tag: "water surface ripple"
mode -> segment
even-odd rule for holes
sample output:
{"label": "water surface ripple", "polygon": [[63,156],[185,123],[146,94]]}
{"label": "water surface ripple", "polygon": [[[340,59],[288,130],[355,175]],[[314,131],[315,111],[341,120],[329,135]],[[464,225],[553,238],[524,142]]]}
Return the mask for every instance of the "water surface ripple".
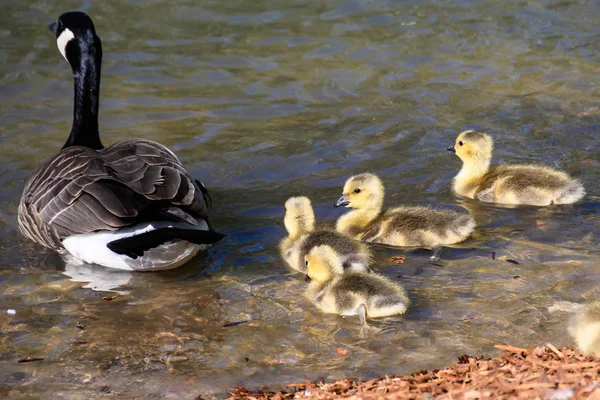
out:
{"label": "water surface ripple", "polygon": [[[567,316],[546,311],[556,301],[586,302],[598,297],[600,280],[599,211],[600,154],[598,149],[600,33],[600,3],[594,0],[476,1],[427,0],[226,1],[69,1],[59,4],[37,0],[3,3],[0,26],[0,396],[16,398],[191,397],[198,394],[221,396],[237,385],[274,388],[293,381],[351,376],[364,378],[444,366],[463,353],[493,355],[497,343],[530,347],[549,341],[558,346],[573,343],[565,332]],[[179,270],[150,274],[113,272],[91,266],[66,266],[60,258],[20,239],[16,227],[16,208],[26,178],[41,160],[56,153],[67,137],[72,116],[71,74],[46,26],[69,8],[85,10],[93,17],[104,48],[100,126],[104,144],[137,136],[159,141],[175,150],[193,174],[205,182],[213,194],[214,224],[229,237]],[[431,204],[468,209],[480,223],[474,237],[444,252],[440,265],[430,265],[425,250],[374,247],[376,270],[404,284],[413,303],[407,315],[374,322],[368,338],[359,337],[356,319],[321,314],[303,299],[304,281],[280,261],[276,246],[283,234],[283,203],[290,195],[309,194],[320,220],[334,220],[342,212],[332,207],[347,176],[364,171],[378,172],[388,186],[387,204]],[[503,209],[454,198],[449,183],[460,166],[458,159],[444,151],[459,131],[469,128],[485,129],[496,137],[495,161],[538,162],[561,168],[581,179],[590,193],[584,202],[569,207]],[[406,255],[406,264],[390,264],[390,256]],[[44,357],[42,362],[17,364],[24,357]],[[344,358],[335,349],[348,349]]]}

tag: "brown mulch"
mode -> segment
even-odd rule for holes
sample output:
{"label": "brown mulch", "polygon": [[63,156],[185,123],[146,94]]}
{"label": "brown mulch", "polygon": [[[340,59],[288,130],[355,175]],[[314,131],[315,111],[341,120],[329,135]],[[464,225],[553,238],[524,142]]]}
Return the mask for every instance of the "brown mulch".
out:
{"label": "brown mulch", "polygon": [[330,383],[305,383],[288,385],[289,390],[285,392],[254,392],[238,387],[228,400],[243,399],[296,399],[300,398],[331,399],[349,398],[354,399],[494,399],[587,399],[600,400],[600,358],[583,355],[575,349],[565,347],[558,349],[549,343],[545,346],[531,350],[509,346],[497,345],[495,347],[506,352],[498,357],[486,359],[482,356],[473,357],[465,355],[458,358],[458,363],[444,369],[438,370],[417,372],[407,376],[386,376],[367,381],[345,379]]}

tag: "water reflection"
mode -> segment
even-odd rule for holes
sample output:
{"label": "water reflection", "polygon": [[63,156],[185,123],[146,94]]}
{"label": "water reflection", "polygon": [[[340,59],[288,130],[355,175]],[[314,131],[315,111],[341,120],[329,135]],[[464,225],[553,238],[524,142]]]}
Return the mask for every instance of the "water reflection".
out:
{"label": "water reflection", "polygon": [[114,291],[121,294],[127,294],[127,291],[119,290],[115,290],[128,284],[132,278],[133,273],[125,271],[118,271],[93,265],[79,263],[74,261],[70,262],[66,262],[65,269],[63,273],[67,276],[74,282],[83,282],[87,284],[81,288],[88,288],[97,291]]}

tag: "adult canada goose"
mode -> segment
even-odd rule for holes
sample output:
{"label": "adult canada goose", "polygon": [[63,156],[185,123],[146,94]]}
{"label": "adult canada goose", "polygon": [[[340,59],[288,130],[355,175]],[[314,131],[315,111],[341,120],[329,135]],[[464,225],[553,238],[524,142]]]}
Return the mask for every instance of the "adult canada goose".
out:
{"label": "adult canada goose", "polygon": [[289,235],[280,242],[280,252],[283,259],[293,268],[302,273],[306,273],[304,257],[314,247],[325,245],[331,246],[341,258],[344,270],[356,272],[371,271],[369,266],[371,255],[367,246],[335,231],[315,229],[315,216],[310,200],[306,197],[301,196],[289,198],[285,204],[286,213],[284,219],[284,223]]}
{"label": "adult canada goose", "polygon": [[463,167],[453,180],[453,190],[456,194],[485,202],[547,206],[551,204],[567,204],[576,202],[584,197],[585,191],[581,183],[567,174],[549,167],[536,165],[518,165],[502,164],[490,167],[494,142],[489,134],[471,130],[459,133],[454,146],[450,146],[447,150],[455,153],[463,161]]}
{"label": "adult canada goose", "polygon": [[424,246],[433,248],[432,262],[438,260],[441,250],[439,246],[457,243],[466,239],[472,232],[475,226],[475,221],[469,214],[448,210],[414,206],[403,206],[389,209],[381,213],[384,199],[384,185],[376,175],[369,173],[363,173],[349,178],[346,182],[343,189],[343,196],[335,203],[335,207],[346,206],[354,209],[339,218],[336,225],[337,231],[354,239],[372,243],[378,243],[396,246]]}
{"label": "adult canada goose", "polygon": [[224,236],[212,230],[208,217],[212,201],[202,182],[193,180],[174,153],[162,145],[152,141],[139,139],[120,142],[105,148],[101,143],[98,130],[98,111],[102,48],[91,18],[83,12],[67,12],[49,27],[56,36],[59,51],[71,66],[74,80],[74,115],[70,136],[58,154],[42,162],[35,170],[27,182],[19,205],[18,216],[19,228],[24,236],[48,248],[69,254],[80,261],[126,270],[158,270],[175,268],[191,258],[202,248],[219,240]]}

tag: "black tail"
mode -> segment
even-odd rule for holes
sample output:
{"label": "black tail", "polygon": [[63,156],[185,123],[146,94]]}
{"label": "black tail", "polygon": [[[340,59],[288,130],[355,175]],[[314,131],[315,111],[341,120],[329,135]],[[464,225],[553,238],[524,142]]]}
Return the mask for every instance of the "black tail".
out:
{"label": "black tail", "polygon": [[127,256],[134,259],[143,255],[145,251],[152,249],[172,240],[184,240],[196,244],[210,244],[215,243],[225,237],[225,235],[212,231],[180,229],[181,228],[161,228],[149,232],[113,241],[107,244],[108,248],[115,253]]}
{"label": "black tail", "polygon": [[198,180],[195,180],[196,185],[197,184],[201,191],[203,195],[204,200],[207,206],[209,213],[212,208],[212,199],[208,191],[202,182]]}

